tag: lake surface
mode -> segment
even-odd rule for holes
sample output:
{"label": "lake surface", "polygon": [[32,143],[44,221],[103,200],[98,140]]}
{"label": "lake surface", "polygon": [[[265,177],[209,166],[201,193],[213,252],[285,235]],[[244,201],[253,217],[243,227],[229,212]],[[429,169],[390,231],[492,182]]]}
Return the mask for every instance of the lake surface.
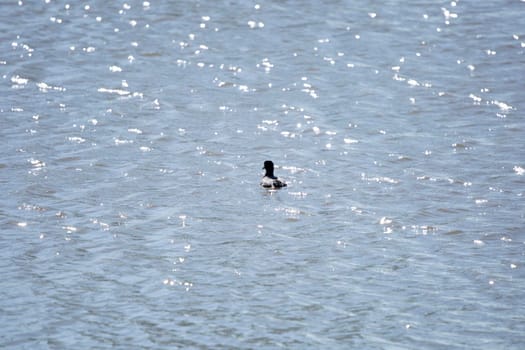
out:
{"label": "lake surface", "polygon": [[[525,0],[477,1],[260,1],[34,1],[3,1],[0,14],[0,347],[8,349],[520,349],[525,346]],[[288,181],[288,187],[275,192],[260,188],[263,161],[274,160],[277,175]]]}

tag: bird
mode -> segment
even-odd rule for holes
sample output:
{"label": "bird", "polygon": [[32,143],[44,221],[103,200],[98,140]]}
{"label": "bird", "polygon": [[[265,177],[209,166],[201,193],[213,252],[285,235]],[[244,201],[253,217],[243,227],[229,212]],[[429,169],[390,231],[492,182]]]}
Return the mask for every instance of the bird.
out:
{"label": "bird", "polygon": [[287,186],[286,182],[285,182],[274,175],[274,165],[272,161],[268,160],[264,162],[264,164],[265,174],[261,181],[260,185],[265,188],[269,188],[273,189],[285,187]]}

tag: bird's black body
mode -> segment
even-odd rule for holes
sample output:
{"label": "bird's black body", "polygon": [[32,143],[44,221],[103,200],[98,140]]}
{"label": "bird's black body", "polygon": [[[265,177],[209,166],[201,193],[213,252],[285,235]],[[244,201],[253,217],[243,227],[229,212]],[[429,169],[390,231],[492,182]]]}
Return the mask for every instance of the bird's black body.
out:
{"label": "bird's black body", "polygon": [[261,181],[261,186],[265,187],[266,188],[272,188],[272,189],[285,187],[287,186],[286,182],[283,181],[274,175],[274,165],[272,161],[267,160],[264,163],[265,174]]}

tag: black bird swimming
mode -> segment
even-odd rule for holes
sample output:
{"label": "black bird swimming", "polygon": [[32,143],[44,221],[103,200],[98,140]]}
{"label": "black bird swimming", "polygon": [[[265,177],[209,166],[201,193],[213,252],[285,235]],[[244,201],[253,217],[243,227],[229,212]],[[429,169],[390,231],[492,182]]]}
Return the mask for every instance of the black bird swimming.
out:
{"label": "black bird swimming", "polygon": [[287,186],[286,182],[285,182],[274,175],[274,165],[272,161],[268,160],[264,162],[264,166],[263,168],[266,172],[260,183],[262,187],[275,189],[276,188],[280,188],[285,187]]}

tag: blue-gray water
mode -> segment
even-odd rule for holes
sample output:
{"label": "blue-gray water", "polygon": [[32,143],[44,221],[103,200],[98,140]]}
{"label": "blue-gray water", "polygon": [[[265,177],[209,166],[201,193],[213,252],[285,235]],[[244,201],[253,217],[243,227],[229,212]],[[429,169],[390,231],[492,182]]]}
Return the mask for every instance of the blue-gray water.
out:
{"label": "blue-gray water", "polygon": [[[5,1],[0,10],[0,347],[8,349],[350,349],[522,349],[525,344],[525,83],[525,0],[476,1],[222,1]],[[258,187],[265,159],[274,160],[277,174],[289,182],[288,188],[272,193]]]}

